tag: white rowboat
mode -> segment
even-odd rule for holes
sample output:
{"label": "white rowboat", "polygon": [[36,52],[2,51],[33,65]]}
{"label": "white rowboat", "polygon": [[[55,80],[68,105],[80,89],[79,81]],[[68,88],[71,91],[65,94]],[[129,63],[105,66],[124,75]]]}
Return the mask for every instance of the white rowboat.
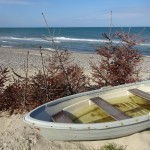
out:
{"label": "white rowboat", "polygon": [[39,129],[41,135],[51,140],[68,140],[66,141],[75,140],[93,140],[110,139],[125,136],[139,132],[150,128],[150,80],[136,83],[122,85],[114,87],[109,87],[73,95],[61,98],[38,107],[27,114],[24,118],[24,122],[25,122]]}

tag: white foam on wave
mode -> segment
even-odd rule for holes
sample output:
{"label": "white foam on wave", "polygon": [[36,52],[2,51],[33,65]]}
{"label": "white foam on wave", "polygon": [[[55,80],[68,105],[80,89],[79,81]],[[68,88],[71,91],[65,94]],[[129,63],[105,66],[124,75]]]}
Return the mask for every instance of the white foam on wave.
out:
{"label": "white foam on wave", "polygon": [[10,41],[2,41],[2,43],[17,43],[13,41],[14,42]]}
{"label": "white foam on wave", "polygon": [[13,46],[1,45],[1,47],[8,48],[12,48]]}
{"label": "white foam on wave", "polygon": [[150,46],[150,43],[141,43],[143,44],[138,44],[141,46]]}
{"label": "white foam on wave", "polygon": [[[53,37],[54,42],[59,43],[63,41],[63,42],[66,41],[77,41],[80,42],[78,41],[85,42],[107,42],[107,40],[95,39],[88,39],[76,38],[62,37]],[[52,38],[48,37],[45,38],[47,39],[37,38],[30,38],[24,37],[20,38],[16,37],[0,37],[0,39],[9,40],[15,40],[28,41],[43,42],[51,42]]]}
{"label": "white foam on wave", "polygon": [[87,39],[75,38],[61,37],[54,37],[54,39],[62,41],[76,41],[89,42],[99,42],[101,40],[97,39]]}
{"label": "white foam on wave", "polygon": [[[108,40],[102,39],[89,39],[75,38],[61,37],[55,37],[54,39],[61,41],[72,41],[85,42],[89,42],[100,43],[104,43],[108,42]],[[118,40],[113,40],[113,43],[120,43],[120,41]]]}
{"label": "white foam on wave", "polygon": [[33,41],[42,42],[46,42],[46,40],[38,38],[25,38],[27,37],[20,38],[14,37],[10,37],[8,38],[12,40],[16,40],[29,41]]}
{"label": "white foam on wave", "polygon": [[49,48],[42,48],[45,50],[51,51],[55,51],[55,49]]}
{"label": "white foam on wave", "polygon": [[[51,42],[51,39],[49,38],[48,37],[46,41],[46,39],[38,38],[30,38],[22,37],[24,38],[12,37],[0,37],[0,39],[4,39],[3,42],[9,42],[5,40],[15,40],[24,41],[28,41],[41,42]],[[56,41],[54,42],[58,43],[61,41]]]}

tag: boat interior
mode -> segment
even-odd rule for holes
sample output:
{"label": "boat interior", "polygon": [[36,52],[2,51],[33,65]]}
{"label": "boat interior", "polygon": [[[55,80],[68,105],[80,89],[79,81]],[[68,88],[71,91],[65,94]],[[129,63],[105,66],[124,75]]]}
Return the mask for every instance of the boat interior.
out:
{"label": "boat interior", "polygon": [[141,90],[137,89],[131,89],[127,91],[131,93],[127,96],[119,97],[111,99],[111,102],[107,99],[103,99],[102,97],[98,97],[90,98],[89,100],[85,100],[81,102],[77,103],[65,108],[61,111],[57,113],[52,116],[52,120],[53,122],[70,123],[94,123],[109,122],[118,120],[122,120],[126,119],[145,115],[149,113],[150,111],[150,94]]}

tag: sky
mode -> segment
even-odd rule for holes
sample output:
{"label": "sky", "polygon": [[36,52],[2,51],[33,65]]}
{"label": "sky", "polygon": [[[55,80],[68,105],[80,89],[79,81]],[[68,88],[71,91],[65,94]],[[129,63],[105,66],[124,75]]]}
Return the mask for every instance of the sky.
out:
{"label": "sky", "polygon": [[150,0],[0,0],[0,27],[46,27],[42,14],[42,11],[50,27],[109,27],[111,20],[111,10],[112,12],[112,23],[114,27],[126,27],[124,26],[130,27],[139,26],[150,27]]}

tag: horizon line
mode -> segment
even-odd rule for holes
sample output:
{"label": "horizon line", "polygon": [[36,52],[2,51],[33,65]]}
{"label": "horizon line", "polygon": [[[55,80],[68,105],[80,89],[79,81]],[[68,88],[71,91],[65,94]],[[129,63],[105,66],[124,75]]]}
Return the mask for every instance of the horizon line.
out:
{"label": "horizon line", "polygon": [[[53,26],[51,27],[48,28],[111,28],[109,27],[111,26]],[[15,26],[17,27],[0,27],[1,28],[46,28],[48,27],[43,26],[31,26],[19,27]],[[116,27],[111,27],[112,28],[125,28],[123,27],[127,28],[138,27],[150,27],[150,26],[114,26]]]}

